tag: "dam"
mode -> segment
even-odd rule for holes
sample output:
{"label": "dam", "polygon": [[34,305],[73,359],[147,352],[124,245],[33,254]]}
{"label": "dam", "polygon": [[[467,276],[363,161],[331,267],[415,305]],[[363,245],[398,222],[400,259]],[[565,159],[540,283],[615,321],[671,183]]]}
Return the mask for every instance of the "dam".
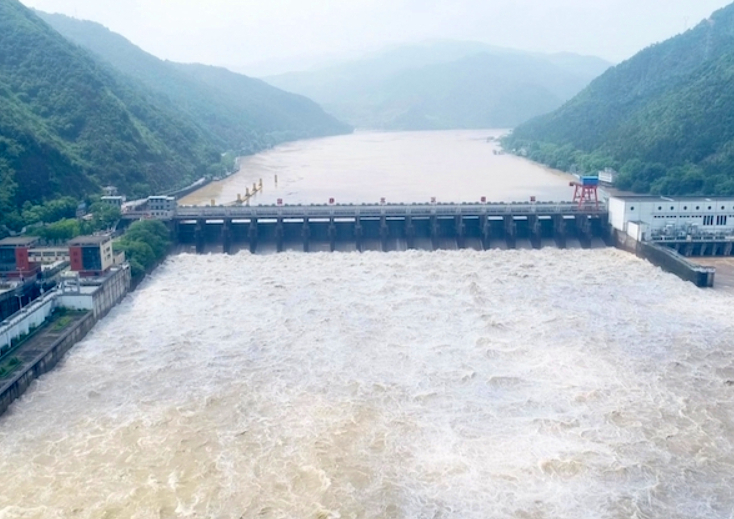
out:
{"label": "dam", "polygon": [[286,250],[319,251],[352,250],[380,250],[386,252],[396,250],[420,249],[424,250],[461,249],[487,250],[492,248],[515,249],[523,242],[535,249],[548,245],[565,248],[569,239],[577,240],[582,248],[590,248],[595,240],[608,244],[609,237],[608,214],[604,205],[584,206],[571,202],[557,203],[524,203],[406,204],[316,205],[230,207],[195,207],[179,206],[169,219],[173,236],[178,243],[192,245],[198,253],[221,247],[221,252],[230,253],[247,247],[253,254],[266,246],[278,252]]}

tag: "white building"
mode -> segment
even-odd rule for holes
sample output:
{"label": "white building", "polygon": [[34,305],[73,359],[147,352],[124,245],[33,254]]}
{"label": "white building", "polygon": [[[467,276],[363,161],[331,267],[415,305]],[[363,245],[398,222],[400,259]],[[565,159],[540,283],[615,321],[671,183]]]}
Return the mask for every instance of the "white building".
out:
{"label": "white building", "polygon": [[668,197],[646,196],[614,196],[609,198],[608,206],[610,223],[613,228],[630,236],[639,241],[646,241],[671,237],[684,239],[692,237],[708,237],[720,239],[734,238],[734,197],[721,198],[711,197]]}
{"label": "white building", "polygon": [[598,178],[600,183],[607,185],[613,185],[616,181],[617,175],[619,173],[611,168],[606,168],[603,170],[598,172]]}
{"label": "white building", "polygon": [[147,199],[147,207],[148,217],[167,219],[174,216],[177,208],[176,198],[171,196],[164,196],[152,196]]}

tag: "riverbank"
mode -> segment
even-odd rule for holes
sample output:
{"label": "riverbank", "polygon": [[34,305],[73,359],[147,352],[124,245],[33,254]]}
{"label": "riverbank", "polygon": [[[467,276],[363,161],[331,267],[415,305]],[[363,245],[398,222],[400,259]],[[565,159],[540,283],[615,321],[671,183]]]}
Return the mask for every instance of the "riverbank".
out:
{"label": "riverbank", "polygon": [[131,285],[130,266],[124,266],[112,271],[105,277],[82,281],[79,285],[61,287],[25,308],[3,325],[2,334],[10,349],[1,358],[0,367],[3,373],[0,377],[0,416],[25,392],[35,379],[52,370],[72,347],[84,338],[93,327],[100,320],[129,293]]}
{"label": "riverbank", "polygon": [[175,196],[178,200],[179,205],[195,205],[208,196],[209,196],[209,201],[217,196],[221,191],[221,185],[231,177],[241,172],[241,163],[245,156],[236,157],[235,163],[236,169],[223,177],[201,179],[201,180],[187,187],[170,195]]}
{"label": "riverbank", "polygon": [[0,416],[4,413],[13,402],[22,395],[35,379],[53,369],[67,352],[89,332],[96,322],[91,312],[58,312],[54,316],[29,338],[20,345],[1,363],[11,367],[12,371],[0,379]]}

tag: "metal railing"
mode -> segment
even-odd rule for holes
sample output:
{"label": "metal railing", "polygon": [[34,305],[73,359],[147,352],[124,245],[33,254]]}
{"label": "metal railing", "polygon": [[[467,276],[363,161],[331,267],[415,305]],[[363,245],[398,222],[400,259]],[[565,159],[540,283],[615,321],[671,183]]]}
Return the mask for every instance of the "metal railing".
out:
{"label": "metal railing", "polygon": [[734,233],[701,233],[691,234],[684,232],[671,233],[657,232],[650,233],[650,241],[655,242],[721,242],[730,241],[734,242]]}
{"label": "metal railing", "polygon": [[175,219],[218,218],[334,218],[357,217],[383,217],[477,216],[484,215],[493,216],[516,215],[550,215],[601,214],[607,211],[606,205],[583,207],[571,202],[551,203],[540,203],[422,204],[303,205],[223,207],[219,206],[179,206],[176,212]]}

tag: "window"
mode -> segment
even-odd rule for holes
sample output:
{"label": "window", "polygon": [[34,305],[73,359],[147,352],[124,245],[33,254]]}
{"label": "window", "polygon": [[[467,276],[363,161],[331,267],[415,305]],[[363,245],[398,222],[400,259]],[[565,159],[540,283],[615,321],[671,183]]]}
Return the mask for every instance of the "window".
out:
{"label": "window", "polygon": [[93,271],[94,270],[102,270],[100,249],[96,247],[84,247],[82,250],[82,264],[85,270]]}
{"label": "window", "polygon": [[662,206],[658,206],[658,210],[661,211],[662,211]]}
{"label": "window", "polygon": [[675,209],[674,206],[671,206],[670,209],[672,211]]}
{"label": "window", "polygon": [[15,265],[16,258],[15,254],[15,250],[11,248],[0,248],[0,263],[5,264],[10,264]]}
{"label": "window", "polygon": [[703,217],[703,225],[705,226],[709,226],[713,225],[714,221],[714,216],[712,215],[707,215]]}
{"label": "window", "polygon": [[631,206],[630,211],[634,211],[635,209],[635,207],[633,206]]}
{"label": "window", "polygon": [[727,216],[725,215],[721,215],[717,216],[717,225],[722,226],[728,225],[727,224]]}
{"label": "window", "polygon": [[688,207],[687,206],[683,206],[685,207],[682,209],[687,210],[688,210]]}

